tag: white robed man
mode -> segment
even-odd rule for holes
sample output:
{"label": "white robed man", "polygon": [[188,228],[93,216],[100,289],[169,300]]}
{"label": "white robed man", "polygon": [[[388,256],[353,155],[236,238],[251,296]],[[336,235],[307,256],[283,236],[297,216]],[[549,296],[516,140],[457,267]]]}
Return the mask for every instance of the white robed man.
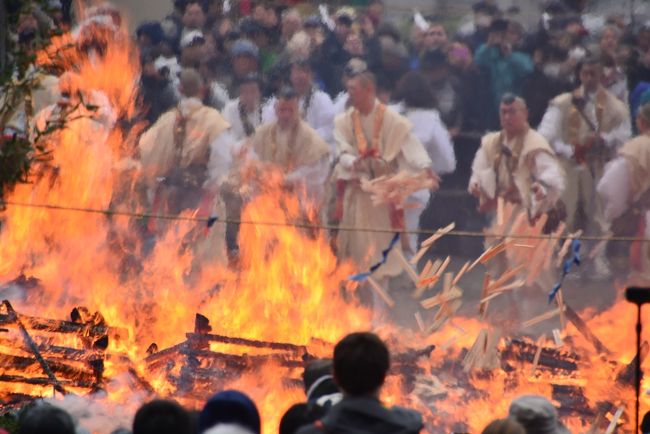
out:
{"label": "white robed man", "polygon": [[[527,105],[522,98],[511,94],[505,94],[500,103],[501,131],[485,134],[472,164],[472,173],[467,190],[479,199],[479,210],[492,214],[496,211],[498,200],[512,204],[513,210],[509,221],[504,222],[505,234],[515,230],[514,225],[521,227],[519,216],[523,211],[530,225],[544,214],[548,215],[546,233],[556,229],[562,217],[557,205],[565,186],[565,176],[556,154],[543,136],[529,126]],[[518,320],[527,319],[548,309],[547,292],[552,288],[554,275],[545,269],[533,283],[532,287],[507,292],[489,303],[506,303],[509,307],[502,309],[491,309],[490,319],[501,325],[518,327]],[[492,276],[496,278],[509,269],[522,265],[521,260],[509,262],[506,255],[501,255],[490,263]],[[524,265],[524,277],[531,271]],[[494,244],[495,240],[486,240],[486,244]]]}
{"label": "white robed man", "polygon": [[240,142],[253,136],[256,130],[262,124],[261,77],[257,74],[253,73],[247,75],[239,81],[239,97],[227,103],[224,108],[223,113],[224,119],[229,123],[231,133],[236,141]]}
{"label": "white robed man", "polygon": [[[631,134],[631,127],[627,108],[620,100],[602,86],[602,64],[597,58],[589,57],[578,64],[579,87],[573,91],[559,95],[551,101],[539,127],[539,131],[549,142],[560,157],[566,173],[567,185],[563,197],[567,212],[566,224],[570,231],[583,230],[585,235],[596,236],[606,236],[610,231],[603,215],[602,203],[596,193],[596,186],[602,176],[604,165],[616,152],[617,148],[627,141]],[[607,277],[611,274],[604,247],[594,258],[592,276],[600,278]]]}
{"label": "white robed man", "polygon": [[[290,77],[289,77],[291,85],[299,95],[299,104],[300,114],[307,124],[314,129],[325,142],[332,144],[333,142],[332,130],[333,132],[335,112],[334,105],[329,95],[316,87],[313,76],[313,67],[309,60],[303,59],[298,59],[291,63]],[[275,105],[277,98],[273,96],[264,106],[262,114],[263,123],[269,123],[276,120]],[[331,146],[332,153],[335,147]]]}
{"label": "white robed man", "polygon": [[[621,235],[650,239],[650,104],[646,104],[639,109],[636,120],[639,135],[624,144],[618,152],[618,157],[607,164],[605,171],[597,187],[598,192],[604,201],[604,216],[607,222],[613,222],[613,228]],[[630,283],[639,286],[647,286],[650,282],[650,243],[635,240],[630,246]]]}
{"label": "white robed man", "polygon": [[[229,126],[216,109],[204,105],[201,101],[202,94],[206,89],[200,74],[195,69],[187,68],[180,72],[180,92],[182,97],[177,107],[162,115],[155,124],[142,135],[138,148],[147,198],[153,213],[176,215],[188,210],[201,217],[223,216],[223,207],[219,195],[219,186],[227,172],[232,160],[232,145],[234,141],[227,131]],[[204,259],[225,260],[225,225],[215,224],[210,229],[207,237],[202,236],[195,248]],[[150,229],[159,233],[160,222],[153,221]]]}
{"label": "white robed man", "polygon": [[331,160],[330,147],[311,126],[300,118],[299,95],[292,87],[283,87],[274,100],[275,121],[264,124],[258,128],[250,143],[250,156],[254,159],[264,163],[268,163],[281,169],[285,173],[284,180],[285,186],[299,194],[313,205],[318,207],[322,205],[325,181],[327,177]]}
{"label": "white robed man", "polygon": [[[380,177],[406,173],[415,177],[436,178],[431,169],[431,161],[423,145],[412,132],[412,126],[408,120],[377,100],[375,76],[370,72],[362,68],[349,76],[346,83],[351,107],[336,117],[334,134],[337,146],[337,161],[334,171],[337,199],[335,220],[340,221],[341,226],[359,228],[359,230],[340,231],[337,240],[337,254],[340,259],[352,259],[362,272],[382,259],[382,251],[388,247],[395,233],[405,229],[403,204],[383,202],[375,205],[371,193],[362,188],[362,184]],[[374,272],[372,277],[385,286],[389,279],[403,273],[403,266],[397,255],[409,244],[403,238],[401,243],[397,243],[389,254],[385,263]],[[381,303],[375,296],[375,307],[380,309]],[[377,229],[386,231],[363,231]]]}

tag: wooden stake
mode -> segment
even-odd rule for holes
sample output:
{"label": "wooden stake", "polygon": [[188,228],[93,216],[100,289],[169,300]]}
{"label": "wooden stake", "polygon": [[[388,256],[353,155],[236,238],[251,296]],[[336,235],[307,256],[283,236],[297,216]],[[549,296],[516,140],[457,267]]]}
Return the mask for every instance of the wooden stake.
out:
{"label": "wooden stake", "polygon": [[402,249],[395,249],[394,251],[397,257],[401,263],[403,269],[409,276],[415,285],[417,285],[419,280],[418,275],[408,261],[401,250]]}
{"label": "wooden stake", "polygon": [[543,344],[546,338],[546,337],[543,333],[543,335],[539,337],[536,343],[537,347],[536,352],[534,356],[533,362],[531,370],[531,376],[534,376],[540,360],[542,348],[543,348]]}
{"label": "wooden stake", "polygon": [[419,311],[414,314],[418,326],[421,332],[424,333],[426,332],[426,328],[422,317]]}
{"label": "wooden stake", "polygon": [[561,312],[561,308],[558,308],[540,315],[523,323],[522,326],[523,328],[527,328],[535,325],[539,323],[547,320],[552,318],[557,315]]}
{"label": "wooden stake", "polygon": [[563,341],[561,335],[560,330],[556,329],[553,329],[552,332],[554,341],[556,348],[558,348],[562,347],[563,343]]}
{"label": "wooden stake", "polygon": [[395,304],[394,300],[390,296],[372,277],[368,277],[367,281],[369,282],[372,288],[383,300],[390,308],[394,308]]}
{"label": "wooden stake", "polygon": [[615,413],[609,425],[604,434],[613,434],[616,429],[617,428],[618,422],[623,413],[625,409],[625,407],[624,406],[620,406]]}
{"label": "wooden stake", "polygon": [[468,270],[471,263],[470,261],[467,261],[461,268],[456,275],[452,283],[452,286],[455,286],[460,280],[467,271]]}
{"label": "wooden stake", "polygon": [[429,247],[434,243],[440,238],[450,232],[455,228],[455,222],[452,222],[452,223],[445,227],[437,230],[432,236],[422,242],[421,245],[422,248],[427,247]]}

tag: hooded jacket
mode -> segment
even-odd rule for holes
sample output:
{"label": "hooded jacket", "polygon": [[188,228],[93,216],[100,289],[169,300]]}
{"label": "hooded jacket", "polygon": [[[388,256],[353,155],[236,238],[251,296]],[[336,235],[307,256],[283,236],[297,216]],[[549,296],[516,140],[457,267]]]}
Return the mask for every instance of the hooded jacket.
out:
{"label": "hooded jacket", "polygon": [[376,398],[366,397],[346,397],[339,403],[331,408],[325,417],[315,424],[309,425],[300,429],[296,434],[320,434],[324,433],[339,434],[418,434],[423,426],[421,415],[415,411],[398,407],[386,408]]}

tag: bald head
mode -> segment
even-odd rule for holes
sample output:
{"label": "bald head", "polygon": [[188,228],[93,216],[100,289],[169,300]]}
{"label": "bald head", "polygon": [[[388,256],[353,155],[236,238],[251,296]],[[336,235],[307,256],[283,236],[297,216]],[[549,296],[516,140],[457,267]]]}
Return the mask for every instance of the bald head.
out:
{"label": "bald head", "polygon": [[180,90],[183,95],[188,98],[193,97],[200,97],[202,92],[204,83],[202,78],[196,69],[192,68],[186,68],[181,71],[179,78],[180,84]]}
{"label": "bald head", "polygon": [[523,133],[528,127],[528,111],[526,103],[524,99],[518,96],[510,94],[505,94],[501,101],[500,108],[500,119],[502,128],[509,137],[515,136]]}

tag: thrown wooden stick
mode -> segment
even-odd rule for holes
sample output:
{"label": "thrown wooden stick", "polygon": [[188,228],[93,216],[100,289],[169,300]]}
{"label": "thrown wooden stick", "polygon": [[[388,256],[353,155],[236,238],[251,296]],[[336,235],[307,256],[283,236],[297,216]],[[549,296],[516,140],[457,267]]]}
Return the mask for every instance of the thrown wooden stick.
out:
{"label": "thrown wooden stick", "polygon": [[507,242],[501,242],[489,248],[480,255],[472,264],[469,268],[470,271],[479,263],[485,264],[486,263],[499,254],[505,251],[507,247],[512,241]]}
{"label": "thrown wooden stick", "polygon": [[438,240],[438,239],[452,231],[455,227],[455,222],[452,223],[445,227],[437,230],[433,235],[422,242],[421,245],[422,248],[429,247]]}
{"label": "thrown wooden stick", "polygon": [[424,333],[426,332],[426,327],[424,323],[423,319],[419,311],[417,312],[416,312],[414,316],[415,316],[416,322],[421,332]]}
{"label": "thrown wooden stick", "polygon": [[394,251],[401,264],[403,269],[408,275],[411,279],[416,286],[419,280],[419,276],[410,264],[404,255],[401,249],[395,249]]}
{"label": "thrown wooden stick", "polygon": [[452,283],[452,286],[455,286],[460,280],[467,271],[468,270],[471,263],[470,261],[467,261],[461,268],[456,275]]}
{"label": "thrown wooden stick", "polygon": [[395,306],[395,302],[389,294],[371,277],[368,277],[367,281],[370,283],[371,287],[383,300],[388,306],[392,308]]}
{"label": "thrown wooden stick", "polygon": [[615,413],[609,425],[604,434],[613,434],[616,429],[619,420],[623,413],[625,409],[625,407],[624,406],[620,406]]}
{"label": "thrown wooden stick", "polygon": [[534,356],[533,363],[531,369],[531,376],[534,376],[538,366],[541,355],[541,352],[543,348],[543,344],[546,338],[545,333],[538,338],[538,339],[536,343],[537,347],[536,352]]}
{"label": "thrown wooden stick", "polygon": [[552,318],[560,314],[560,313],[562,309],[558,308],[540,315],[525,322],[522,325],[523,328],[527,328]]}

